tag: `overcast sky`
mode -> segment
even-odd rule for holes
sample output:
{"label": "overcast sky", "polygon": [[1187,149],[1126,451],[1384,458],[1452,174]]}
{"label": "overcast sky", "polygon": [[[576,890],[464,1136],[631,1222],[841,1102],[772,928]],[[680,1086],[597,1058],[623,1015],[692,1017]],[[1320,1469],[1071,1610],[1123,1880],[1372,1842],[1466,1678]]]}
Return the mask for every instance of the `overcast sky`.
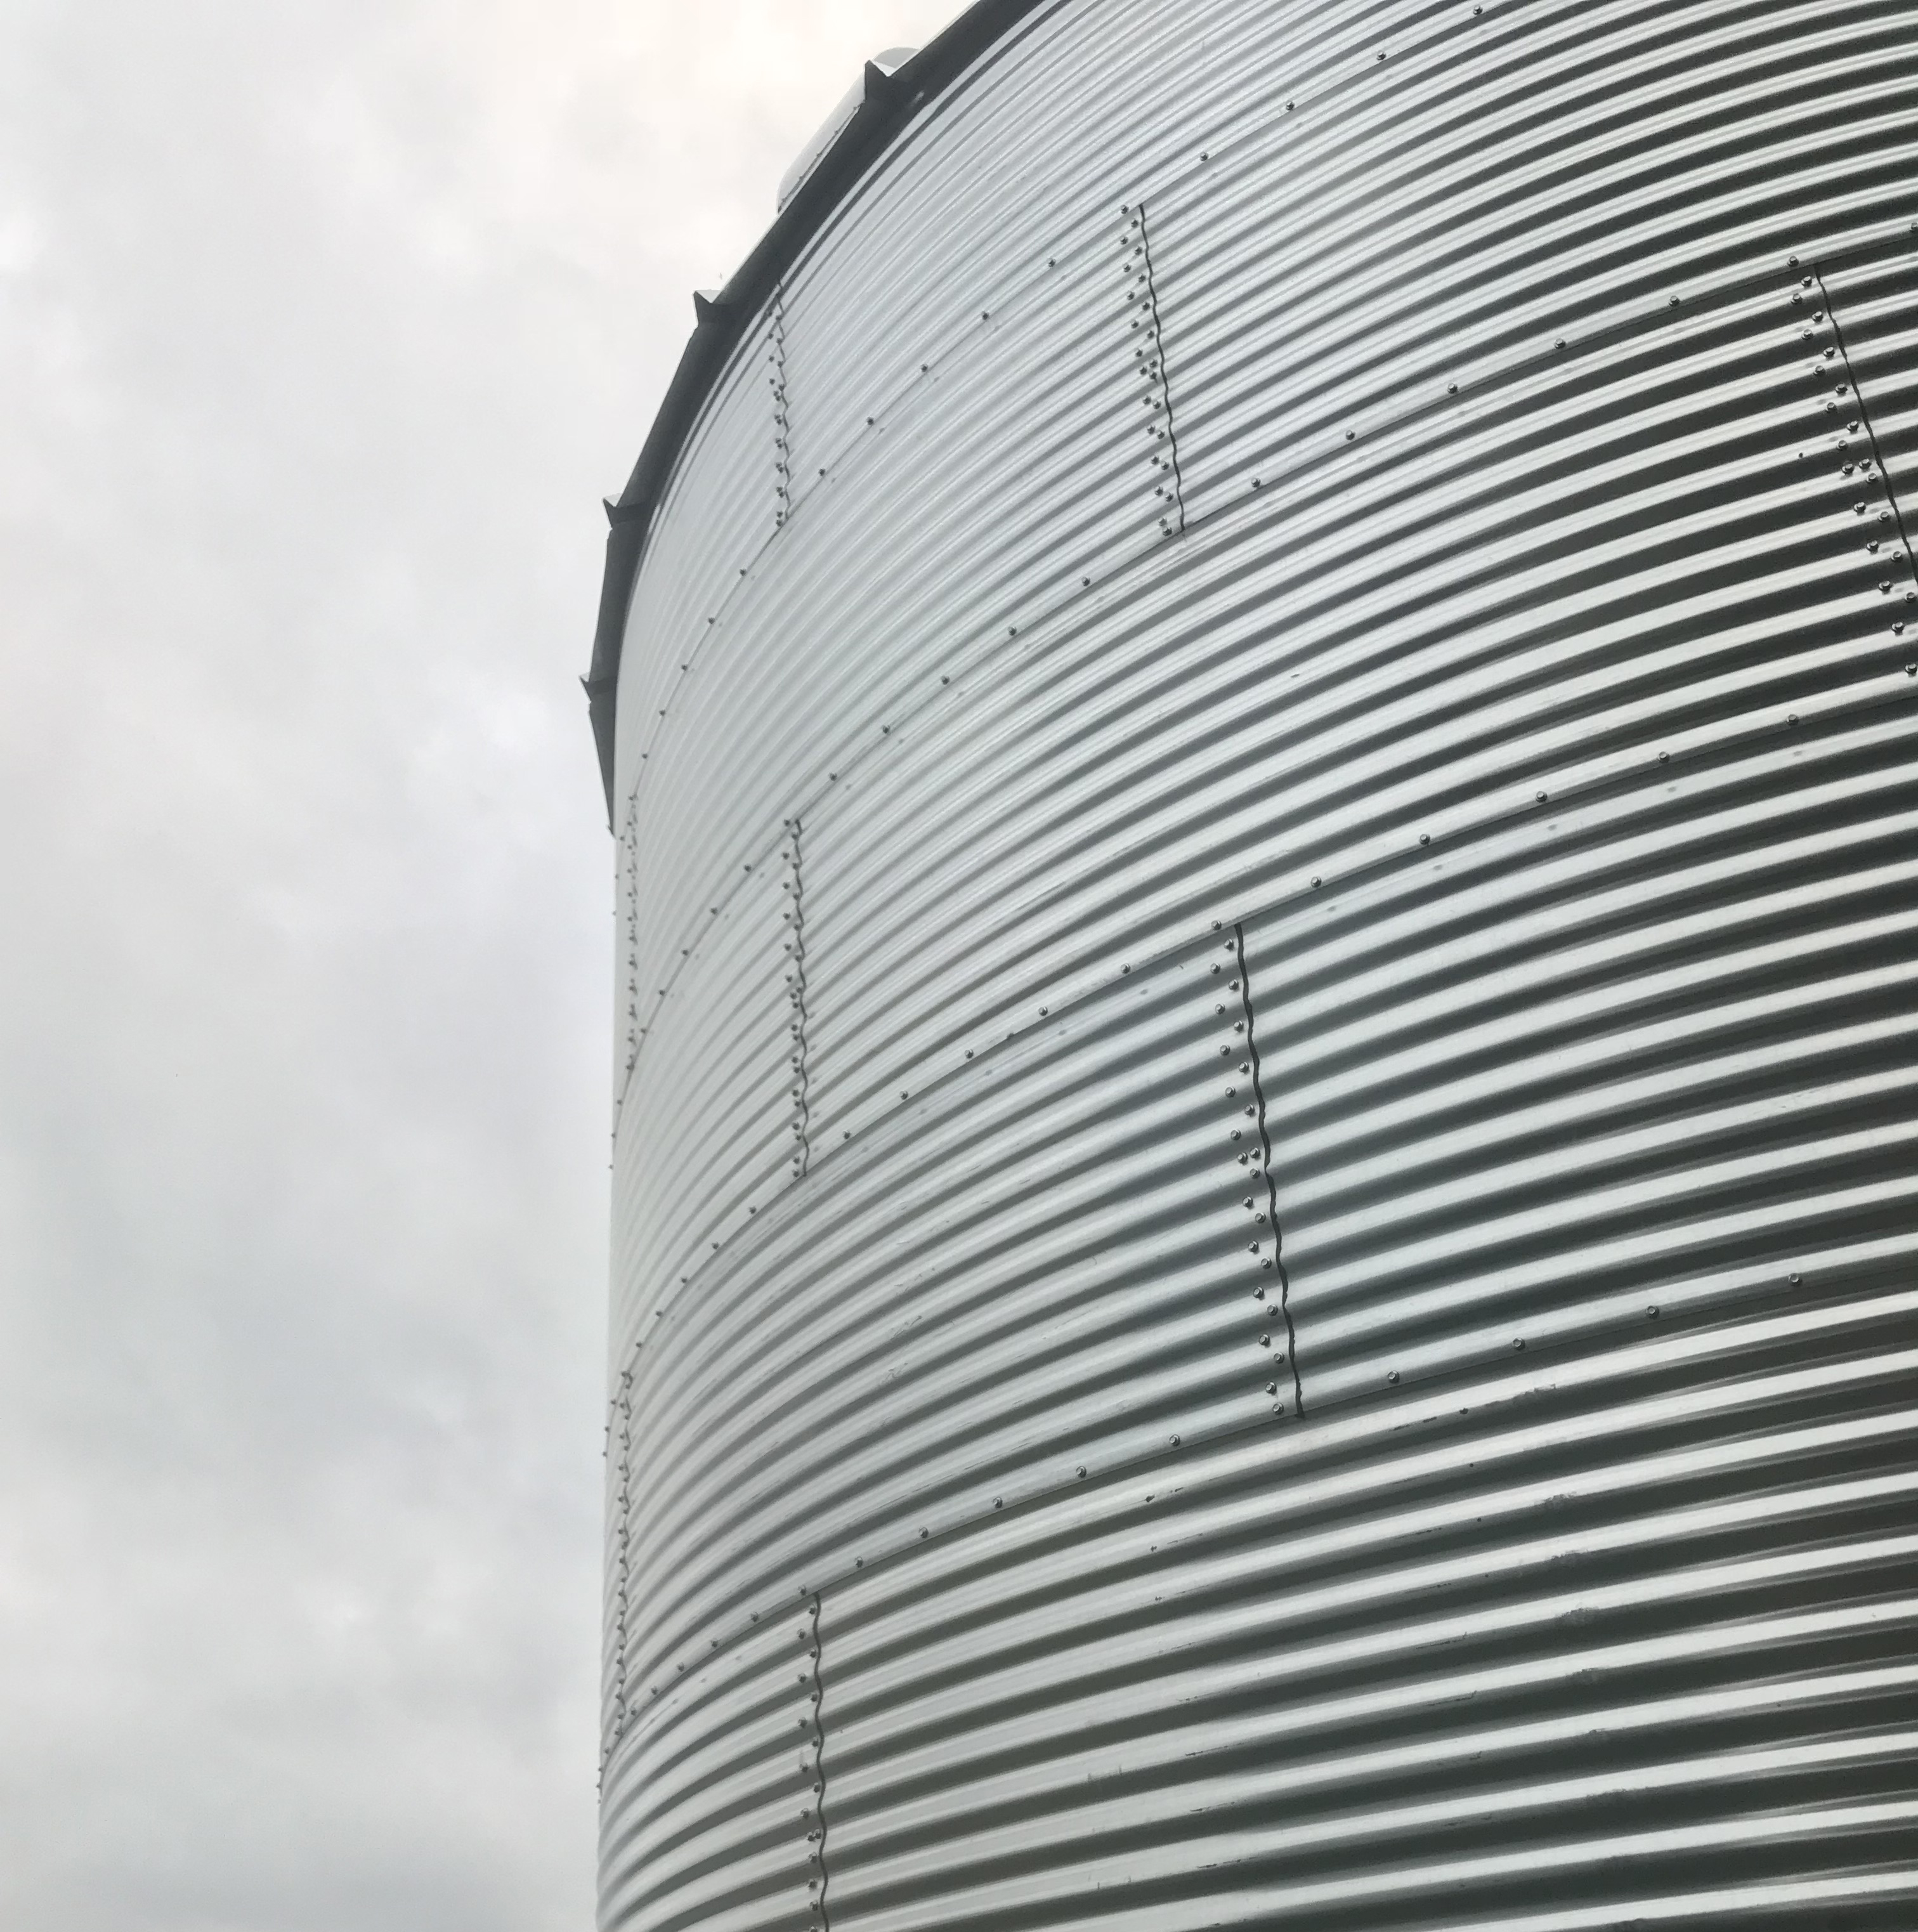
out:
{"label": "overcast sky", "polygon": [[872,51],[930,37],[953,0],[0,0],[0,1927],[9,1932],[579,1932],[592,1923],[611,862],[581,696],[605,536],[599,498],[621,488],[692,320],[691,288],[723,282],[770,218],[777,178]]}

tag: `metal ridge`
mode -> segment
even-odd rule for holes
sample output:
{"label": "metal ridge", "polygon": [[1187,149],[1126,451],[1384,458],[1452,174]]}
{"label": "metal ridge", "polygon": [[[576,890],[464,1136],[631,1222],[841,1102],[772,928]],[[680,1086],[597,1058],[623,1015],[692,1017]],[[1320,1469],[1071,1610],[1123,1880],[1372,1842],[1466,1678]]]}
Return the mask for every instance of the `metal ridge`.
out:
{"label": "metal ridge", "polygon": [[1041,4],[1043,0],[977,0],[953,22],[890,76],[868,62],[864,102],[716,298],[695,296],[698,320],[631,475],[618,500],[604,503],[610,527],[590,668],[584,680],[611,830],[617,685],[627,612],[652,518],[701,409],[741,338],[809,242],[920,109],[951,85],[980,53]]}

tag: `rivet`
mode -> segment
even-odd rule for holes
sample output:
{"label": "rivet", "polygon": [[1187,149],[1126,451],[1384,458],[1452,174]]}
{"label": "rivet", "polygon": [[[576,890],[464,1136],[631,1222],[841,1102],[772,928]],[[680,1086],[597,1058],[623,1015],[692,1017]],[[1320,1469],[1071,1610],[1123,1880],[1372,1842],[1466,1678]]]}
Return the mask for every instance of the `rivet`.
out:
{"label": "rivet", "polygon": [[1648,1306],[1646,1312],[1649,1318],[1657,1318],[1659,1314],[1659,1310],[1657,1305],[1654,1304]]}
{"label": "rivet", "polygon": [[1400,1375],[1397,1370],[1388,1371],[1387,1379],[1388,1383],[1396,1384],[1400,1382]]}
{"label": "rivet", "polygon": [[1076,1471],[1077,1478],[1083,1478],[1086,1476],[1087,1472],[1085,1466],[1077,1466]]}
{"label": "rivet", "polygon": [[1790,1285],[1796,1286],[1801,1283],[1801,1276],[1796,1273],[1790,1274],[1788,1279]]}

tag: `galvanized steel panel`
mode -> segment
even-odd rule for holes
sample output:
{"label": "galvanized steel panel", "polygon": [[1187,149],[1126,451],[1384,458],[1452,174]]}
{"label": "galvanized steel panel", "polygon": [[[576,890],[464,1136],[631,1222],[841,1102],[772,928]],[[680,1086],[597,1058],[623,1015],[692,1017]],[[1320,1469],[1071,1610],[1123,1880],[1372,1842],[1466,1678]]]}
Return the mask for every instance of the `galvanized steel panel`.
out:
{"label": "galvanized steel panel", "polygon": [[1376,10],[1061,0],[1008,31],[874,164],[791,271],[707,403],[648,540],[622,666],[617,782],[625,965],[617,1064],[602,1923],[641,1927],[1905,1925],[1915,1914],[1911,1516],[1918,980],[1913,573],[1900,491],[1918,438],[1910,8],[1544,4]]}
{"label": "galvanized steel panel", "polygon": [[[644,1046],[645,1080],[620,1108],[614,1183],[624,1205],[614,1264],[623,1281],[653,1285],[656,1303],[732,1235],[740,1233],[788,1178],[796,1156],[793,1090],[798,1042],[791,983],[794,970],[789,867],[769,864],[741,889],[729,892],[696,943],[665,976]],[[653,1311],[635,1301],[618,1308],[615,1354],[622,1359]]]}
{"label": "galvanized steel panel", "polygon": [[[1106,1463],[1172,1437],[1244,1425],[1271,1408],[1253,1374],[1224,1366],[1242,1324],[1220,1294],[1239,1244],[1243,1175],[1211,1156],[1222,1133],[1251,1144],[1250,1082],[1216,1061],[1209,1034],[1220,1001],[1208,959],[1192,951],[1115,979],[1105,993],[913,1096],[850,1158],[843,1144],[707,1270],[705,1290],[670,1298],[635,1366],[636,1460],[650,1473],[647,1538],[637,1558],[644,1606],[640,1658],[670,1656],[687,1632],[726,1613],[772,1564],[800,1588],[808,1576],[881,1554],[965,1510],[1019,1498],[1034,1481],[1067,1479],[1087,1457]],[[806,1338],[770,1376],[740,1375],[738,1336],[773,1322]]]}
{"label": "galvanized steel panel", "polygon": [[979,1524],[936,1554],[834,1590],[821,1624],[831,1898],[840,1923],[867,1924],[1609,1924],[1644,1918],[1775,1923],[1814,1899],[1911,1902],[1912,1573],[1909,1292],[1738,1330],[1637,1342],[1581,1367],[1499,1376],[1132,1471],[1013,1521]]}

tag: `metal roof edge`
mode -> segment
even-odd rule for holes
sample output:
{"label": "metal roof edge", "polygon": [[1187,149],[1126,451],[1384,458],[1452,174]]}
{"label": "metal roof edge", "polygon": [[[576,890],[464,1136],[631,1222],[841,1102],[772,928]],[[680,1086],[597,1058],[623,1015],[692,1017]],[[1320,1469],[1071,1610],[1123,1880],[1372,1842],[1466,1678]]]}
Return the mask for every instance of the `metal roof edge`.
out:
{"label": "metal roof edge", "polygon": [[803,250],[921,106],[950,86],[979,54],[1046,0],[978,0],[890,76],[868,62],[864,102],[718,296],[696,303],[698,321],[618,502],[605,503],[610,527],[590,669],[583,680],[608,806],[609,831],[613,829],[614,752],[617,682],[627,614],[653,514],[704,404],[748,326],[764,308]]}

